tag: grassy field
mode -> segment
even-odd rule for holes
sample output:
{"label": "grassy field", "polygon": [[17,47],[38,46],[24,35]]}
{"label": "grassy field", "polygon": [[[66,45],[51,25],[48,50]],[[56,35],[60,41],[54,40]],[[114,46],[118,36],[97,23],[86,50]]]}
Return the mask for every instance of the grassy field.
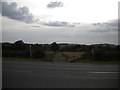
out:
{"label": "grassy field", "polygon": [[40,59],[36,59],[24,58],[2,58],[2,60],[8,60],[12,61],[10,60],[15,61],[41,61],[44,62],[42,61],[53,62],[62,62],[77,63],[88,63],[103,64],[120,64],[120,61],[102,61],[88,60],[80,59],[81,56],[85,54],[85,52],[46,52],[45,55],[45,57]]}

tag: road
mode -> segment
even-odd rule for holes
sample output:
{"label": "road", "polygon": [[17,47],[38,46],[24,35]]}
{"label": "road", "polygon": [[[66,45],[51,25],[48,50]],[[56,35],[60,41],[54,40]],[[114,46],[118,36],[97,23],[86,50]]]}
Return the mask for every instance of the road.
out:
{"label": "road", "polygon": [[2,88],[118,88],[118,66],[116,65],[98,64],[92,64],[74,63],[66,63],[48,62],[42,62],[34,61],[36,62],[29,61],[27,62],[23,61],[3,61],[2,64]]}

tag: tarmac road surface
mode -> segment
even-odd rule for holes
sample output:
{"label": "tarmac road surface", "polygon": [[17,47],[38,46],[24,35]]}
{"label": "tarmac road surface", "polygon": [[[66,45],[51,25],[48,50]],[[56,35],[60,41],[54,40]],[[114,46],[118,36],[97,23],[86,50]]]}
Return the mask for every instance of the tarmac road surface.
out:
{"label": "tarmac road surface", "polygon": [[118,88],[118,67],[117,65],[107,64],[92,64],[74,63],[66,63],[48,62],[42,62],[34,61],[36,62],[30,61],[3,61],[2,64],[2,88]]}

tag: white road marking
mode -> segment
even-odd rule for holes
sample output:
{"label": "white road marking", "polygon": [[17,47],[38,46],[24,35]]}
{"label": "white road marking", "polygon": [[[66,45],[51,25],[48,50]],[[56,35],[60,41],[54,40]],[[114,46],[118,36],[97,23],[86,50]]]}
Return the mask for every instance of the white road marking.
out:
{"label": "white road marking", "polygon": [[87,72],[90,73],[101,74],[108,74],[115,73],[119,73],[117,72]]}

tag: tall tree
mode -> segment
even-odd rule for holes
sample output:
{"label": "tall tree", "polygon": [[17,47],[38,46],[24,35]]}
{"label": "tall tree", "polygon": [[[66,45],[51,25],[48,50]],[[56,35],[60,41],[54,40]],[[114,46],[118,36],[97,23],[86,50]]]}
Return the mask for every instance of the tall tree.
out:
{"label": "tall tree", "polygon": [[23,41],[21,40],[15,42],[15,46],[17,50],[25,50],[25,45]]}
{"label": "tall tree", "polygon": [[55,42],[54,42],[50,45],[50,49],[54,51],[58,51],[59,49],[59,45]]}

